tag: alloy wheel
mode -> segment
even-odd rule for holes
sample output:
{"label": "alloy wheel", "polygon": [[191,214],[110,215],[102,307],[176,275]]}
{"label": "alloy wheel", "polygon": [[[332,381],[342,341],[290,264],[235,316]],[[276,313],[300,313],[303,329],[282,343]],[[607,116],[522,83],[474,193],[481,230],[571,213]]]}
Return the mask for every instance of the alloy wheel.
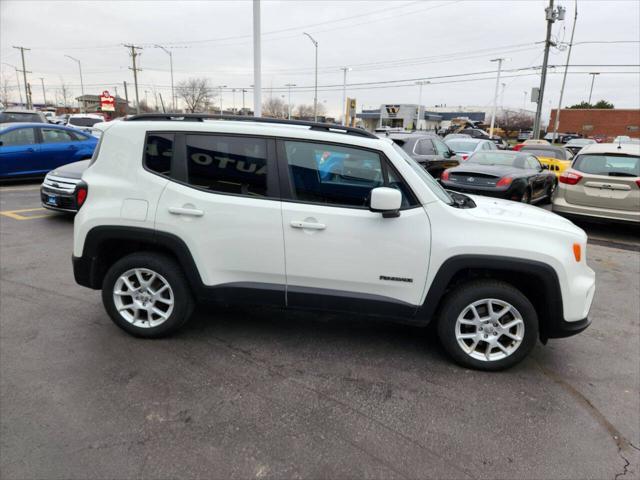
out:
{"label": "alloy wheel", "polygon": [[490,298],[476,301],[465,307],[457,318],[455,329],[456,340],[461,349],[472,358],[483,361],[495,361],[503,359],[513,354],[522,343],[525,332],[525,326],[522,316],[514,306],[502,300]]}
{"label": "alloy wheel", "polygon": [[170,284],[163,276],[147,268],[135,268],[126,271],[116,279],[113,291],[113,299],[116,308],[121,317],[134,326],[142,328],[151,328],[159,326],[169,318],[174,308],[174,295]]}

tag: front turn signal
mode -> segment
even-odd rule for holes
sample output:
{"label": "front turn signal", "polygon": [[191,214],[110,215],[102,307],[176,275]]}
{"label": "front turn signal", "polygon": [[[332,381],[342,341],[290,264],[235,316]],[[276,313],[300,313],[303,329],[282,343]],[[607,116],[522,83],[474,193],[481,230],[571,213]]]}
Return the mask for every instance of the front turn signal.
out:
{"label": "front turn signal", "polygon": [[582,257],[582,249],[580,244],[578,243],[574,243],[573,246],[573,251],[574,257],[577,262],[580,262]]}

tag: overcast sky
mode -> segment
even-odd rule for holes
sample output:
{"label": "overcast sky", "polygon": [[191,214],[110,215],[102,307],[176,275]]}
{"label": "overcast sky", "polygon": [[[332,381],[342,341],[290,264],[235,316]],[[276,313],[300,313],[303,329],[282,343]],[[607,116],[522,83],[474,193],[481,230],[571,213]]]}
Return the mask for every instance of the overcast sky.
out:
{"label": "overcast sky", "polygon": [[[432,79],[423,89],[423,105],[491,105],[495,83],[493,58],[504,57],[504,106],[523,108],[526,93],[540,82],[539,74],[523,68],[541,66],[546,25],[544,11],[547,1],[482,1],[478,0],[390,1],[298,1],[262,1],[262,31],[263,97],[287,94],[284,84],[296,84],[292,91],[292,103],[313,103],[314,46],[302,31],[310,33],[319,43],[319,99],[333,115],[340,111],[343,76],[340,66],[349,66],[347,95],[357,97],[359,107],[377,107],[383,103],[418,103],[417,79]],[[173,49],[175,83],[190,77],[208,77],[213,85],[228,85],[223,94],[223,106],[230,107],[234,97],[230,88],[248,88],[253,83],[252,6],[251,1],[175,1],[121,2],[0,0],[0,61],[20,66],[20,56],[14,45],[32,48],[25,54],[35,102],[43,101],[39,77],[43,77],[50,100],[63,81],[80,94],[78,67],[66,54],[81,59],[86,93],[97,94],[106,89],[123,96],[122,81],[133,84],[129,55],[122,43],[142,44],[139,79],[141,101],[146,91],[151,104],[154,90],[161,93],[166,101],[170,96],[169,55],[151,45],[158,43]],[[602,72],[595,80],[593,100],[606,99],[621,107],[640,109],[640,1],[578,1],[578,17],[570,73],[566,84],[565,106],[587,99],[591,80],[590,72]],[[553,39],[569,43],[574,11],[574,1],[559,1],[567,10],[566,21],[554,23]],[[558,66],[548,77],[545,111],[558,102],[562,69]],[[549,64],[563,66],[567,52],[552,48]],[[15,88],[15,71],[2,64],[2,73]],[[396,83],[371,85],[367,82],[401,81]],[[241,105],[241,94],[237,92],[236,107]],[[253,101],[249,91],[246,98],[247,106]]]}

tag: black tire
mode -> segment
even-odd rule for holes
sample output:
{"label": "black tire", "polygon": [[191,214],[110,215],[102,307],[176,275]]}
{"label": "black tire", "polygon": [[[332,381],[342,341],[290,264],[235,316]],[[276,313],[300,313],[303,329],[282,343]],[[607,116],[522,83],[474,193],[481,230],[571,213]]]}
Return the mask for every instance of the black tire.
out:
{"label": "black tire", "polygon": [[531,202],[531,190],[530,192],[529,188],[526,188],[522,195],[520,200],[522,204],[523,203],[530,204]]}
{"label": "black tire", "polygon": [[[102,299],[106,310],[115,324],[133,336],[144,338],[158,338],[172,334],[184,325],[193,311],[194,303],[190,290],[189,284],[182,270],[176,262],[168,256],[152,252],[141,252],[128,255],[115,262],[109,269],[104,277],[102,289]],[[137,326],[129,322],[119,313],[114,300],[114,289],[120,276],[129,270],[139,268],[152,270],[163,277],[169,285],[173,295],[173,308],[167,319],[157,326],[145,328]]]}
{"label": "black tire", "polygon": [[[535,309],[527,297],[511,285],[505,282],[487,279],[474,281],[463,284],[447,295],[439,312],[437,322],[439,338],[443,347],[455,362],[465,367],[478,370],[491,371],[501,370],[512,367],[524,359],[534,347],[538,337],[538,317]],[[510,303],[520,314],[524,324],[524,333],[521,344],[509,356],[499,359],[488,361],[475,358],[463,350],[456,337],[456,323],[459,316],[467,306],[482,299],[495,299]]]}
{"label": "black tire", "polygon": [[545,193],[545,197],[543,201],[543,203],[548,204],[552,203],[552,200],[553,194],[556,188],[556,182],[555,180],[551,182],[551,184],[546,188]]}

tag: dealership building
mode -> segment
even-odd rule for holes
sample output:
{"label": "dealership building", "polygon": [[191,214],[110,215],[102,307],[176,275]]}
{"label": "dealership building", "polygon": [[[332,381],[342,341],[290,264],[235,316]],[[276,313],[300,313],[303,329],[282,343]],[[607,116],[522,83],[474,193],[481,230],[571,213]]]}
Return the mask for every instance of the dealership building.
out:
{"label": "dealership building", "polygon": [[[394,128],[401,128],[407,130],[413,130],[416,123],[418,112],[418,104],[382,104],[379,109],[364,109],[355,116],[365,129],[372,131],[377,128],[387,127]],[[423,130],[432,131],[440,128],[441,122],[457,118],[467,118],[472,121],[484,121],[486,113],[481,111],[443,111],[433,112],[422,105],[421,110],[421,117],[418,121],[417,130]]]}

